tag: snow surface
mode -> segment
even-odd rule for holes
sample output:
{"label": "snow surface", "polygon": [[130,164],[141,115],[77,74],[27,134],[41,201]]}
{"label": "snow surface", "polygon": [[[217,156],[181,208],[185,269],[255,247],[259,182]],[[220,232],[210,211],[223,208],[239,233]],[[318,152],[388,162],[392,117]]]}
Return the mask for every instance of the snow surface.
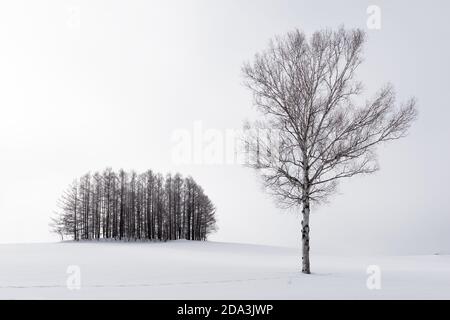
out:
{"label": "snow surface", "polygon": [[[0,299],[242,299],[450,299],[450,255],[408,256],[376,256],[372,257],[350,256],[311,256],[313,275],[299,274],[299,253],[298,249],[241,244],[211,242],[174,241],[165,243],[103,242],[73,242],[30,244],[0,244]],[[366,285],[368,275],[366,271],[369,265],[379,265],[381,272],[381,290],[369,290]],[[71,291],[66,284],[68,277],[67,268],[71,265],[79,266],[81,273],[81,289]]]}

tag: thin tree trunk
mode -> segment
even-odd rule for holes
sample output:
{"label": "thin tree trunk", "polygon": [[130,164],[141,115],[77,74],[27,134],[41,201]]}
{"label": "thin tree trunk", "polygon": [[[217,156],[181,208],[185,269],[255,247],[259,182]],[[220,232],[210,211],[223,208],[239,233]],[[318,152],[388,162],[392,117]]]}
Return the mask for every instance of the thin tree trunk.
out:
{"label": "thin tree trunk", "polygon": [[309,233],[310,229],[309,225],[310,205],[308,197],[303,203],[302,218],[303,216],[302,223],[302,231],[301,229],[302,235],[302,273],[310,274],[310,260],[309,256],[310,246],[309,244],[310,240]]}

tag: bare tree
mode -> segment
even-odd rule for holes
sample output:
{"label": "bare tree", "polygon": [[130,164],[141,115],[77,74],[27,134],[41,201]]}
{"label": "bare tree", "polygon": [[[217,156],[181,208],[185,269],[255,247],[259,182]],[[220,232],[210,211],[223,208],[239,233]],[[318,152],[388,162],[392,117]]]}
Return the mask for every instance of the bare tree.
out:
{"label": "bare tree", "polygon": [[[59,209],[51,219],[50,228],[63,239],[63,235],[69,235],[75,240],[81,239],[86,240],[106,238],[129,240],[145,239],[152,240],[171,240],[185,238],[191,240],[206,240],[207,236],[216,230],[215,207],[203,190],[191,176],[185,179],[178,173],[173,176],[169,173],[165,178],[161,173],[154,173],[150,170],[142,174],[120,170],[117,174],[110,168],[106,168],[102,173],[86,174],[72,183],[57,202]],[[189,223],[186,224],[186,209],[189,210]]]}
{"label": "bare tree", "polygon": [[263,120],[247,126],[246,143],[250,156],[249,166],[261,171],[265,186],[284,207],[302,207],[302,273],[310,273],[309,245],[310,217],[310,203],[325,201],[335,190],[339,179],[375,172],[378,168],[374,148],[380,143],[401,138],[405,135],[416,115],[415,99],[411,99],[397,108],[395,104],[395,94],[391,85],[386,85],[371,100],[361,101],[362,84],[355,79],[356,70],[362,60],[362,51],[365,35],[361,30],[346,30],[342,27],[335,31],[325,30],[315,32],[309,39],[298,29],[282,37],[278,37],[270,42],[268,49],[256,55],[252,63],[246,63],[243,68],[246,86],[252,91],[256,108],[263,114]]}
{"label": "bare tree", "polygon": [[62,214],[58,213],[55,213],[56,217],[52,217],[49,226],[52,232],[57,234],[61,237],[61,241],[64,241],[64,235],[66,232],[66,226],[64,222],[64,218]]}

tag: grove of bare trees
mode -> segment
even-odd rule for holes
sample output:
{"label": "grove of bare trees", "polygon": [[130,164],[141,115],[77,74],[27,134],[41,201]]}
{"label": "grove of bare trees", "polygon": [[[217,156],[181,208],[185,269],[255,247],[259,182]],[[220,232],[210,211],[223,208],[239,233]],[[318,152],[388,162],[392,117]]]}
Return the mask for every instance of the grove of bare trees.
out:
{"label": "grove of bare trees", "polygon": [[243,72],[247,86],[253,94],[255,106],[264,119],[247,126],[246,144],[251,158],[249,165],[261,172],[265,188],[273,194],[281,205],[288,207],[301,207],[302,269],[302,273],[310,273],[310,216],[311,204],[326,200],[335,191],[339,180],[357,175],[375,172],[378,168],[376,156],[376,146],[384,142],[398,139],[405,136],[417,113],[415,100],[411,99],[397,107],[393,87],[389,84],[377,92],[373,98],[361,100],[363,86],[356,78],[356,71],[362,60],[362,53],[365,35],[360,29],[350,30],[340,28],[336,30],[324,30],[316,32],[309,37],[297,29],[285,36],[275,38],[265,51],[256,55],[253,62],[244,65]]}
{"label": "grove of bare trees", "polygon": [[65,191],[58,202],[59,209],[51,223],[52,230],[62,237],[67,234],[74,240],[106,239],[127,240],[135,240],[144,239],[165,241],[178,239],[197,240],[205,240],[210,233],[216,230],[215,207],[203,190],[191,177],[184,178],[179,174],[163,176],[150,170],[141,174],[120,170],[116,173],[112,169],[108,168],[101,173],[97,172],[93,174],[88,173],[73,182]]}

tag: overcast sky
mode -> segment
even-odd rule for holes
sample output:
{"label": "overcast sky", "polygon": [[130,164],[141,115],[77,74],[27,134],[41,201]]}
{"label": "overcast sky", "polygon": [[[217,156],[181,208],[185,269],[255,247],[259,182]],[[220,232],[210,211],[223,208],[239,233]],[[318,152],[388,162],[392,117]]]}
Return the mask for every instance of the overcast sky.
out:
{"label": "overcast sky", "polygon": [[[279,1],[243,0],[191,1],[31,1],[5,1],[0,4],[0,163],[2,171],[0,182],[0,242],[56,241],[57,237],[49,233],[48,223],[60,194],[73,179],[89,171],[101,170],[107,167],[141,170],[151,169],[164,173],[177,171],[195,178],[217,206],[219,231],[210,239],[218,241],[246,242],[298,247],[300,230],[299,212],[283,212],[262,189],[258,177],[252,170],[236,164],[203,165],[194,163],[181,165],[173,161],[174,133],[184,129],[193,132],[195,123],[201,123],[203,129],[229,130],[241,128],[244,119],[255,117],[250,94],[242,85],[241,65],[265,48],[270,38],[300,27],[308,34],[325,27],[360,27],[368,33],[364,63],[359,70],[359,77],[365,85],[368,97],[388,81],[394,84],[400,102],[412,95],[418,97],[419,117],[407,138],[379,148],[380,171],[374,175],[342,181],[338,193],[325,206],[313,207],[311,222],[311,244],[313,253],[432,253],[450,250],[450,207],[449,94],[450,46],[448,42],[450,4],[446,1]],[[378,5],[381,10],[381,30],[367,29],[368,5]]]}

